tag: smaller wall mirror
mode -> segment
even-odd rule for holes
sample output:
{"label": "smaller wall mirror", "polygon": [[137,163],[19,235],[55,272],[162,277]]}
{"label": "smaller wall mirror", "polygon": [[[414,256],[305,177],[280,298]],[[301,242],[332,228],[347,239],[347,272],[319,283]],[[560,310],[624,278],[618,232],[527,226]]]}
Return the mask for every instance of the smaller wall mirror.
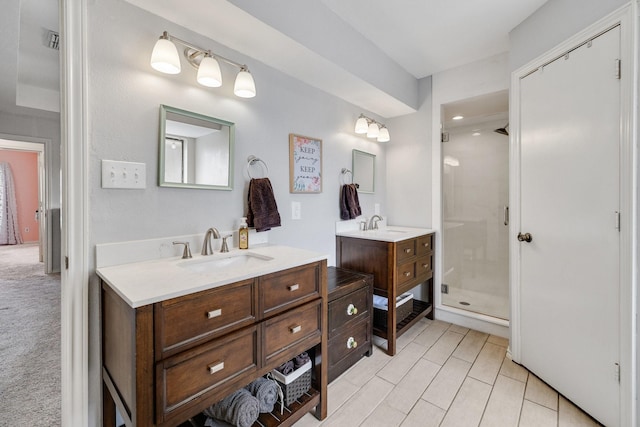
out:
{"label": "smaller wall mirror", "polygon": [[160,114],[159,175],[159,186],[166,187],[175,187],[232,190],[233,182],[234,123],[171,107],[161,104]]}
{"label": "smaller wall mirror", "polygon": [[375,193],[375,155],[357,150],[352,150],[352,162],[353,182],[359,184],[358,193]]}

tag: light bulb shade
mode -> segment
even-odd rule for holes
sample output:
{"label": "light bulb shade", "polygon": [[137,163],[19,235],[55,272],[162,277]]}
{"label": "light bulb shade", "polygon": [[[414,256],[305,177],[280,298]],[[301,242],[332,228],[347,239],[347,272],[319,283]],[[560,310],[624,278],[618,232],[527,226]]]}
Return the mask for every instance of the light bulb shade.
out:
{"label": "light bulb shade", "polygon": [[382,127],[381,129],[380,127],[378,138],[377,136],[377,141],[380,142],[387,142],[390,140],[390,136],[387,128],[386,127]]}
{"label": "light bulb shade", "polygon": [[377,138],[379,134],[379,128],[376,122],[373,123],[369,124],[366,137],[367,136],[369,138]]}
{"label": "light bulb shade", "polygon": [[235,81],[234,90],[235,95],[239,97],[246,98],[251,98],[256,96],[256,90],[254,81],[252,76],[248,70],[241,70],[238,74]]}
{"label": "light bulb shade", "polygon": [[197,79],[198,83],[204,86],[211,87],[220,87],[222,84],[222,77],[220,67],[218,61],[214,58],[210,56],[205,56],[200,63],[197,74]]}
{"label": "light bulb shade", "polygon": [[368,128],[368,124],[366,118],[362,116],[357,119],[355,126],[355,133],[358,134],[363,134],[367,133]]}
{"label": "light bulb shade", "polygon": [[180,60],[177,49],[174,43],[165,38],[161,38],[156,43],[153,50],[150,63],[155,70],[168,74],[178,74],[181,70]]}

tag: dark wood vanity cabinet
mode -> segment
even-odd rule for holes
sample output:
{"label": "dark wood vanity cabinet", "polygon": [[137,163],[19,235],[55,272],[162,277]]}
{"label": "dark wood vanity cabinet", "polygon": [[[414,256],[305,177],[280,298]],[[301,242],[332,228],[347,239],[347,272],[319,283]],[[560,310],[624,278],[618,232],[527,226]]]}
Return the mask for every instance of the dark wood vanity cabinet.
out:
{"label": "dark wood vanity cabinet", "polygon": [[[434,299],[433,286],[433,233],[423,235],[396,242],[388,242],[384,241],[341,236],[336,236],[336,262],[339,267],[374,274],[374,294],[388,298],[387,326],[383,327],[373,327],[374,334],[387,340],[387,352],[390,356],[396,353],[396,338],[425,316],[433,319],[433,303]],[[414,298],[412,302],[413,306],[411,314],[401,321],[397,322],[395,305],[396,297],[410,290],[421,284],[427,287],[427,302]]]}
{"label": "dark wood vanity cabinet", "polygon": [[329,267],[327,272],[328,280],[328,381],[331,382],[364,356],[370,356],[372,349],[372,326],[373,319],[372,296],[373,276],[335,267]]}
{"label": "dark wood vanity cabinet", "polygon": [[315,362],[312,389],[289,408],[284,417],[274,418],[269,414],[261,414],[261,422],[266,425],[291,425],[314,407],[318,419],[326,418],[327,363],[323,363],[327,346],[327,268],[325,260],[305,265],[132,309],[107,283],[102,283],[103,426],[114,426],[116,406],[129,426],[177,426],[233,392],[303,352],[307,351]]}

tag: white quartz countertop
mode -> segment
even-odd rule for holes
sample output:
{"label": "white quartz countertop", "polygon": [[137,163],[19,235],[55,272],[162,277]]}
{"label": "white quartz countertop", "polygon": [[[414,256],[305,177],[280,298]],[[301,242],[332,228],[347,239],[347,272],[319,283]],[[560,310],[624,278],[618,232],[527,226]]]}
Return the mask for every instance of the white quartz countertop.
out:
{"label": "white quartz countertop", "polygon": [[[135,308],[200,291],[215,288],[220,286],[302,265],[327,259],[327,255],[292,247],[267,245],[246,250],[235,249],[227,253],[215,253],[209,256],[195,255],[190,259],[175,257],[97,268],[96,272],[109,286],[133,308]],[[244,259],[250,258],[249,262],[225,265],[226,260],[239,256]],[[207,271],[198,272],[199,267],[211,262],[216,263],[216,267],[202,269]]]}
{"label": "white quartz countertop", "polygon": [[390,242],[397,242],[427,234],[433,233],[435,230],[424,228],[419,228],[387,225],[379,229],[363,231],[359,230],[349,230],[336,232],[337,236],[356,238]]}

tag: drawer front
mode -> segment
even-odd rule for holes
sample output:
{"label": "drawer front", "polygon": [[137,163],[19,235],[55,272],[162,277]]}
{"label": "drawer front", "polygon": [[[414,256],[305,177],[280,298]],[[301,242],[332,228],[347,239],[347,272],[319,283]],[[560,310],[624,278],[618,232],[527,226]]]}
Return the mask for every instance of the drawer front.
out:
{"label": "drawer front", "polygon": [[416,276],[420,279],[426,280],[427,278],[431,277],[432,273],[432,255],[427,255],[429,256],[424,256],[419,258],[416,262]]}
{"label": "drawer front", "polygon": [[404,283],[411,281],[416,278],[416,262],[415,261],[406,263],[399,266],[396,273],[397,283],[398,286]]}
{"label": "drawer front", "polygon": [[432,253],[433,249],[433,235],[432,234],[424,236],[417,237],[417,255],[419,256]]}
{"label": "drawer front", "polygon": [[190,342],[199,341],[223,334],[247,325],[251,324],[255,321],[254,284],[253,279],[178,298],[172,299],[156,305],[157,333],[159,339],[160,351],[164,353],[173,350],[173,354]]}
{"label": "drawer front", "polygon": [[317,337],[319,339],[321,336],[321,300],[317,300],[271,319],[263,322],[264,332],[263,336],[265,360],[269,360],[299,343],[311,338]]}
{"label": "drawer front", "polygon": [[157,402],[160,417],[164,417],[202,394],[224,384],[244,373],[256,371],[258,362],[257,349],[257,327],[253,326],[233,333],[212,343],[207,343],[192,350],[186,351],[157,364],[156,379],[158,387]]}
{"label": "drawer front", "polygon": [[353,326],[342,331],[328,342],[329,362],[329,370],[341,361],[355,353],[361,354],[363,349],[371,340],[371,325],[368,320],[364,320],[353,325]]}
{"label": "drawer front", "polygon": [[411,239],[403,241],[396,243],[396,260],[398,266],[405,260],[414,257],[416,254],[416,239]]}
{"label": "drawer front", "polygon": [[371,296],[369,287],[365,287],[353,292],[345,296],[328,303],[328,321],[329,327],[328,336],[329,338],[343,330],[355,322],[364,317],[368,317],[370,313]]}
{"label": "drawer front", "polygon": [[259,284],[260,300],[262,303],[262,310],[265,316],[272,315],[319,296],[319,268],[317,264],[303,266],[264,276],[259,279]]}

